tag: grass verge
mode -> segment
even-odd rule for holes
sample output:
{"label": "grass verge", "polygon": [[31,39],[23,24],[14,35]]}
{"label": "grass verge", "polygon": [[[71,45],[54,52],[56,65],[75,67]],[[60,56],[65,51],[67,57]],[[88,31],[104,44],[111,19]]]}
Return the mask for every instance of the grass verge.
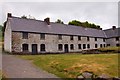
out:
{"label": "grass verge", "polygon": [[87,55],[77,54],[65,54],[49,55],[20,55],[20,57],[24,59],[31,60],[33,64],[34,64],[39,67],[45,70],[58,76],[58,77],[65,78],[77,78],[75,77],[85,71],[92,72],[97,75],[105,74],[111,77],[118,77],[118,72],[119,70],[120,71],[119,69],[118,71],[118,56],[120,54],[114,54],[110,53],[112,54],[91,54]]}

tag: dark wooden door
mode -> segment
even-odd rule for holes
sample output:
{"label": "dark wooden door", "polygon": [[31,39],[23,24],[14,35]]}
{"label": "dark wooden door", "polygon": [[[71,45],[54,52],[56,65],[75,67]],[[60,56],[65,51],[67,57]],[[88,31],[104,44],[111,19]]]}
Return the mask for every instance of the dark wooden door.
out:
{"label": "dark wooden door", "polygon": [[69,52],[68,44],[65,44],[64,46],[64,50],[65,52]]}
{"label": "dark wooden door", "polygon": [[38,53],[37,48],[37,44],[32,44],[32,52],[33,54],[37,54]]}

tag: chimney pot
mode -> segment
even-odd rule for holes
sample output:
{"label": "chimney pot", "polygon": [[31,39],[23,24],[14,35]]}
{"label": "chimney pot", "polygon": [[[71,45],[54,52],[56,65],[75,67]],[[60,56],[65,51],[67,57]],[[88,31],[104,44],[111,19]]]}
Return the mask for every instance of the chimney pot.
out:
{"label": "chimney pot", "polygon": [[50,17],[49,19],[48,17],[43,20],[46,22],[49,26],[50,24]]}
{"label": "chimney pot", "polygon": [[12,17],[12,15],[13,14],[9,13],[8,12],[7,17]]}
{"label": "chimney pot", "polygon": [[116,26],[112,26],[112,29],[115,30],[116,28]]}

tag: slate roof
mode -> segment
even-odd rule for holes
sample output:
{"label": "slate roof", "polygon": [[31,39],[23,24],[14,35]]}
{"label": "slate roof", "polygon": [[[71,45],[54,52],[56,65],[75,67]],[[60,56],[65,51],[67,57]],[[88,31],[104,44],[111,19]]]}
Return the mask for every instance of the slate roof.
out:
{"label": "slate roof", "polygon": [[[86,28],[70,25],[62,24],[51,22],[50,21],[50,25],[46,25],[48,24],[45,22],[40,20],[26,19],[15,17],[11,17],[13,18],[8,18],[8,21],[10,21],[10,23],[12,31],[20,31],[31,32],[44,33],[59,34],[75,35],[86,36],[96,37],[100,37],[105,38],[106,36],[104,31],[102,30],[95,29],[91,28]],[[110,34],[107,32],[106,32],[106,33]]]}
{"label": "slate roof", "polygon": [[112,28],[110,29],[104,30],[105,34],[106,34],[107,38],[118,37],[119,36],[120,38],[120,28],[117,28],[113,30]]}

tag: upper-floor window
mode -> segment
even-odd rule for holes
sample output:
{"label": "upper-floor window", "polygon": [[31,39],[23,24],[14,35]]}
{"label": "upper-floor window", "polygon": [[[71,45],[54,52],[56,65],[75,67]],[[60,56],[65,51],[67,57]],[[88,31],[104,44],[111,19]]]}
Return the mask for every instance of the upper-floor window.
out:
{"label": "upper-floor window", "polygon": [[43,33],[40,34],[40,39],[45,40],[45,34]]}
{"label": "upper-floor window", "polygon": [[72,50],[74,50],[74,45],[72,43],[70,46],[71,51]]}
{"label": "upper-floor window", "polygon": [[73,36],[70,36],[70,40],[73,40]]}
{"label": "upper-floor window", "polygon": [[78,40],[81,40],[81,36],[78,36]]}
{"label": "upper-floor window", "polygon": [[95,36],[95,41],[97,41],[97,38]]}
{"label": "upper-floor window", "polygon": [[103,38],[103,42],[105,42],[105,38]]}
{"label": "upper-floor window", "polygon": [[28,39],[28,33],[27,32],[23,32],[22,35],[23,40],[24,39]]}
{"label": "upper-floor window", "polygon": [[116,37],[116,41],[119,41],[119,37]]}
{"label": "upper-floor window", "polygon": [[78,44],[78,49],[81,49],[81,44]]}
{"label": "upper-floor window", "polygon": [[61,40],[62,40],[62,35],[58,35],[58,39]]}
{"label": "upper-floor window", "polygon": [[88,42],[90,40],[88,36],[87,39]]}
{"label": "upper-floor window", "polygon": [[58,50],[63,50],[63,45],[62,44],[58,44]]}

